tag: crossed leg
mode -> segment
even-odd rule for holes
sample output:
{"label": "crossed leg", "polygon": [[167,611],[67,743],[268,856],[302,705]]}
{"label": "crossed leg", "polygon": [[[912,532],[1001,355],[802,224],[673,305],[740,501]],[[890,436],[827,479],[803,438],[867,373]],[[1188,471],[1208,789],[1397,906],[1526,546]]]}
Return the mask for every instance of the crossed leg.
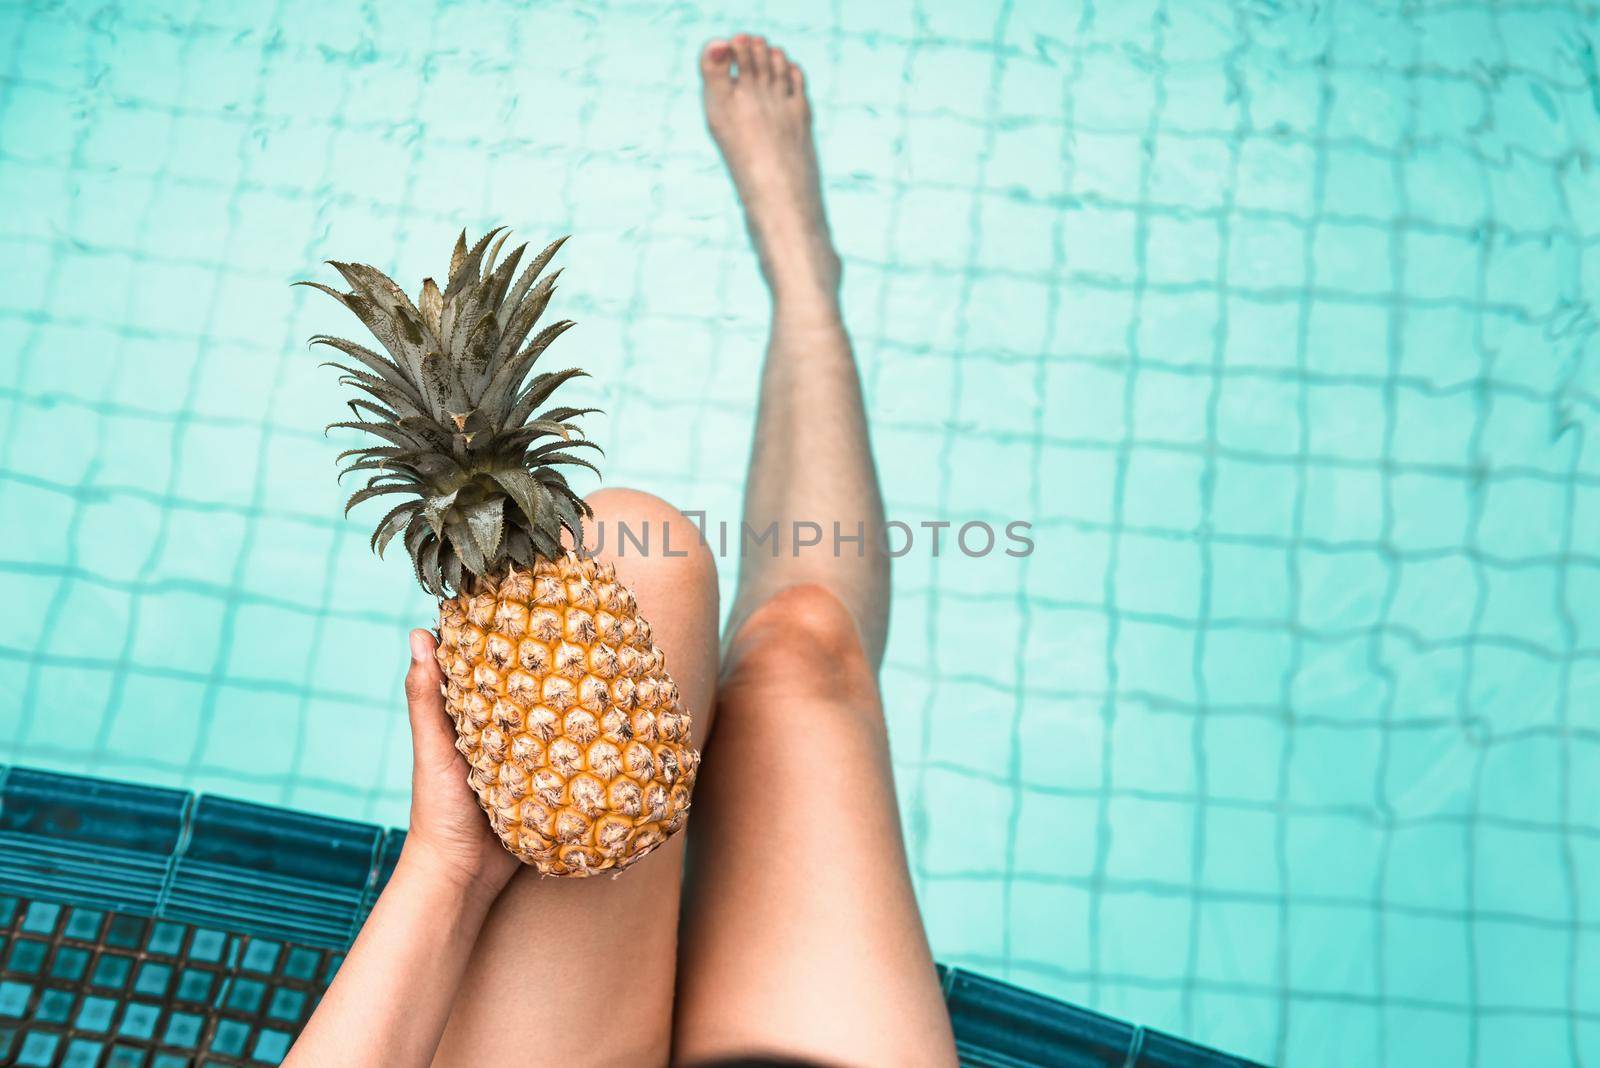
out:
{"label": "crossed leg", "polygon": [[[536,1052],[538,1062],[565,1065],[661,1065],[668,1061],[671,1042],[676,942],[685,835],[680,834],[616,878],[541,879],[530,868],[518,872],[494,904],[481,931],[434,1063],[444,1065],[526,1065]],[[694,742],[702,748],[711,724],[717,668],[718,593],[714,562],[698,540],[698,527],[660,499],[632,490],[605,490],[589,498],[606,544],[598,556],[617,563],[619,578],[631,586],[692,718]],[[696,547],[685,556],[615,554],[617,527],[624,522],[635,532],[647,531],[656,546],[669,525],[671,546]]]}

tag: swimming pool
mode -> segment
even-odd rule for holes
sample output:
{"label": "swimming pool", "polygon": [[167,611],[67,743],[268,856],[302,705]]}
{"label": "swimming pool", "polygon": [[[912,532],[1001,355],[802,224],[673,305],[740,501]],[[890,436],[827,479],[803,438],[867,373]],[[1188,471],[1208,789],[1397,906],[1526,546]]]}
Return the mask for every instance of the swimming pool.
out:
{"label": "swimming pool", "polygon": [[1028,557],[911,554],[899,561],[886,684],[908,844],[938,958],[1265,1061],[1296,1065],[1565,1063],[1600,1059],[1600,467],[1586,436],[1600,415],[1592,303],[1600,292],[1600,100],[1595,13],[1564,4],[956,3],[589,4],[528,13],[504,3],[319,5],[73,2],[0,8],[0,523],[0,760],[201,789],[358,819],[403,823],[409,769],[399,689],[404,629],[433,615],[400,561],[369,558],[364,517],[344,524],[323,423],[339,416],[339,392],[303,339],[342,320],[293,281],[328,256],[365,256],[406,280],[430,270],[455,231],[506,221],[530,238],[572,231],[562,298],[579,325],[564,345],[591,370],[610,483],[639,485],[713,517],[736,518],[766,307],[733,200],[700,121],[692,58],[702,39],[737,24],[778,38],[810,71],[829,200],[890,512],[902,521],[1030,520],[1037,549]]}

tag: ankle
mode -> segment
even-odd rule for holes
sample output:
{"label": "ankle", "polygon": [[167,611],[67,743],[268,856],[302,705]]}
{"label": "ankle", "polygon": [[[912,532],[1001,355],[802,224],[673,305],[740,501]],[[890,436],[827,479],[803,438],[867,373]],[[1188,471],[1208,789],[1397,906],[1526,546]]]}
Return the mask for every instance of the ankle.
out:
{"label": "ankle", "polygon": [[[807,248],[802,244],[762,245],[762,272],[773,298],[775,313],[788,313],[804,318],[839,318],[839,293],[842,270],[838,256],[829,248]],[[770,250],[775,247],[794,251],[774,254]]]}
{"label": "ankle", "polygon": [[772,325],[774,332],[789,334],[843,333],[844,327],[836,282],[832,287],[818,280],[801,278],[785,280],[769,279],[769,287],[772,297]]}

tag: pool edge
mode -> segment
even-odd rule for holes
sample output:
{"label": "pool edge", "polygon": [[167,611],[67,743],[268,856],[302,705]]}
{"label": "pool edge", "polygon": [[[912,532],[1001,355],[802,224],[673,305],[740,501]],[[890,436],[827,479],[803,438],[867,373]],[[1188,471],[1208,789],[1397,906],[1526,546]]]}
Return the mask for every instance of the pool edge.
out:
{"label": "pool edge", "polygon": [[[405,838],[405,831],[211,795],[0,764],[0,892],[167,919],[330,949],[347,948],[387,881]],[[1262,1068],[1256,1063],[1114,1018],[964,969],[938,965],[963,1064],[992,1068]]]}

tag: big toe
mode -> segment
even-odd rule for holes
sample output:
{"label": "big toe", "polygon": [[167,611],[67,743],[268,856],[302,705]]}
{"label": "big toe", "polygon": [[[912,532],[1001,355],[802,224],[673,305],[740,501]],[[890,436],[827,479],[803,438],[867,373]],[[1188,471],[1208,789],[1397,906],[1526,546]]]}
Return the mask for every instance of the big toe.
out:
{"label": "big toe", "polygon": [[700,60],[700,68],[706,92],[715,94],[728,92],[732,85],[732,74],[731,70],[734,54],[730,42],[720,39],[713,39],[706,44],[701,53]]}

